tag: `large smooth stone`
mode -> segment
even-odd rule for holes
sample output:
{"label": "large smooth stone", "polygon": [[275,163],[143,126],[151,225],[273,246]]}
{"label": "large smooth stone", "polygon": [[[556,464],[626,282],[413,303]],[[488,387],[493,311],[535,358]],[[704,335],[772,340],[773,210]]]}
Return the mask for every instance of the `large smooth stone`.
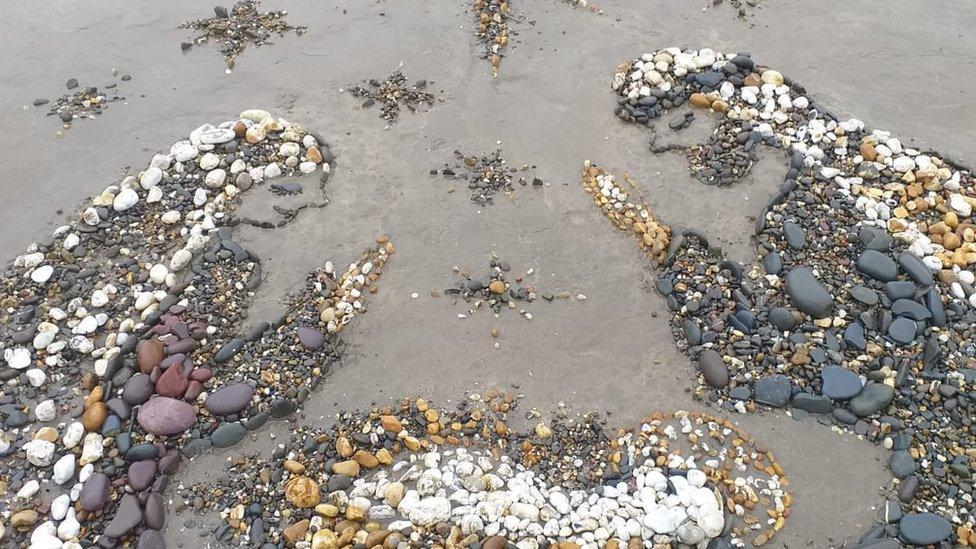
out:
{"label": "large smooth stone", "polygon": [[950,536],[952,529],[951,523],[942,517],[933,513],[910,513],[904,515],[899,523],[900,532],[903,539],[911,544],[924,546],[938,543],[944,541]]}
{"label": "large smooth stone", "polygon": [[214,447],[219,448],[226,448],[235,445],[243,439],[247,432],[246,428],[242,424],[234,422],[235,423],[225,423],[221,425],[215,430],[211,436],[211,440]]}
{"label": "large smooth stone", "polygon": [[155,477],[156,471],[156,462],[153,460],[142,460],[134,462],[130,465],[127,474],[127,480],[129,485],[134,491],[139,492],[149,487],[152,483]]}
{"label": "large smooth stone", "polygon": [[754,386],[754,397],[757,402],[776,407],[783,407],[789,402],[791,394],[791,387],[790,378],[784,375],[779,374],[775,374],[759,379]]}
{"label": "large smooth stone", "polygon": [[917,331],[917,326],[914,320],[904,317],[897,317],[891,324],[888,329],[888,335],[895,341],[903,345],[907,345],[913,342]]}
{"label": "large smooth stone", "polygon": [[823,394],[835,400],[848,400],[858,395],[862,389],[862,384],[860,378],[848,369],[835,365],[828,365],[821,368],[822,390]]}
{"label": "large smooth stone", "polygon": [[898,268],[894,261],[888,255],[876,250],[865,250],[859,257],[857,261],[857,266],[860,271],[871,278],[884,282],[888,282],[897,279]]}
{"label": "large smooth stone", "polygon": [[80,505],[83,510],[94,512],[100,510],[106,503],[111,492],[111,479],[103,473],[93,473],[83,484],[79,499]]}
{"label": "large smooth stone", "polygon": [[888,405],[894,395],[894,390],[891,386],[881,383],[872,382],[865,385],[860,394],[853,398],[850,402],[850,410],[860,417],[866,417],[878,412]]}
{"label": "large smooth stone", "polygon": [[915,461],[911,456],[907,450],[898,450],[891,453],[888,463],[889,469],[894,476],[899,479],[903,479],[915,473],[916,469],[916,465]]}
{"label": "large smooth stone", "polygon": [[711,349],[707,349],[699,355],[699,367],[709,385],[716,388],[723,388],[729,383],[729,376],[727,368],[723,361],[722,356],[717,352]]}
{"label": "large smooth stone", "polygon": [[316,350],[320,348],[324,342],[325,338],[323,333],[313,328],[306,326],[300,326],[297,331],[297,333],[300,343],[307,349],[312,350]]}
{"label": "large smooth stone", "polygon": [[822,318],[830,315],[834,308],[833,300],[826,288],[814,275],[812,270],[807,267],[799,267],[791,270],[787,277],[787,292],[795,306],[801,311],[816,318]]}
{"label": "large smooth stone", "polygon": [[160,531],[153,529],[147,529],[142,531],[137,541],[136,549],[166,549],[165,539]]}
{"label": "large smooth stone", "polygon": [[165,356],[165,350],[162,342],[156,339],[141,340],[137,346],[137,360],[140,371],[145,374],[149,374],[162,361]]}
{"label": "large smooth stone", "polygon": [[140,372],[135,374],[127,380],[123,388],[122,395],[122,399],[128,404],[133,406],[145,403],[152,395],[154,387],[150,376]]}
{"label": "large smooth stone", "polygon": [[142,513],[141,508],[136,496],[129,494],[125,494],[122,498],[115,515],[106,527],[104,531],[104,535],[114,538],[119,538],[125,535],[140,524],[142,520]]}
{"label": "large smooth stone", "polygon": [[196,420],[197,411],[193,406],[183,401],[166,397],[156,397],[151,399],[140,408],[137,419],[141,427],[152,434],[167,436],[179,434],[190,428]]}
{"label": "large smooth stone", "polygon": [[245,408],[250,402],[255,390],[249,383],[242,382],[227,385],[215,391],[208,396],[205,402],[206,408],[213,414],[219,416],[233,414]]}
{"label": "large smooth stone", "polygon": [[934,280],[932,271],[925,265],[919,257],[910,252],[904,252],[898,258],[898,263],[902,270],[904,272],[917,283],[923,286],[928,286],[932,285]]}

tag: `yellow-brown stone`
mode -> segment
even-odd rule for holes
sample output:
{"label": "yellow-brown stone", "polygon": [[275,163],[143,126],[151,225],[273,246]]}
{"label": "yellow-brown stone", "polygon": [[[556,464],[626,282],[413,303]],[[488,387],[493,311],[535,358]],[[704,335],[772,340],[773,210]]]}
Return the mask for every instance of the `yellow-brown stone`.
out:
{"label": "yellow-brown stone", "polygon": [[340,437],[336,439],[336,450],[338,454],[342,457],[347,459],[353,456],[354,450],[349,440],[345,437]]}
{"label": "yellow-brown stone", "polygon": [[403,430],[403,427],[398,418],[394,416],[390,415],[384,415],[380,417],[380,423],[384,430],[388,432],[396,434]]}
{"label": "yellow-brown stone", "polygon": [[287,500],[297,507],[304,508],[311,508],[317,506],[320,500],[319,484],[309,477],[301,476],[296,476],[289,480],[285,487],[285,495]]}
{"label": "yellow-brown stone", "polygon": [[283,465],[285,469],[289,472],[293,474],[299,475],[305,472],[306,469],[304,465],[294,460],[286,460]]}
{"label": "yellow-brown stone", "polygon": [[374,468],[380,465],[379,460],[372,454],[364,450],[357,450],[353,456],[353,460],[361,466],[369,469]]}
{"label": "yellow-brown stone", "polygon": [[712,102],[705,94],[698,92],[699,93],[694,93],[690,96],[689,101],[693,106],[701,108],[711,108]]}
{"label": "yellow-brown stone", "polygon": [[91,432],[96,432],[100,430],[108,414],[108,409],[104,402],[99,401],[91,404],[83,413],[81,421],[86,431]]}
{"label": "yellow-brown stone", "polygon": [[284,529],[283,534],[284,539],[287,545],[292,546],[301,541],[303,541],[308,530],[310,523],[309,519],[307,519],[300,521],[293,524]]}
{"label": "yellow-brown stone", "polygon": [[360,469],[360,464],[356,461],[350,460],[334,463],[332,467],[332,471],[333,473],[346,475],[352,477],[358,476]]}

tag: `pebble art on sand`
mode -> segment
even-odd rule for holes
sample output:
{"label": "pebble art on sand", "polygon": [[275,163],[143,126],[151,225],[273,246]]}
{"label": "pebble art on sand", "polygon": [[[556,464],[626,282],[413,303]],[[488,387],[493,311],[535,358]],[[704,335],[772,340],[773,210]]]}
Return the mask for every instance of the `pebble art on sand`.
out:
{"label": "pebble art on sand", "polygon": [[[973,342],[976,229],[972,216],[975,199],[971,171],[935,153],[906,145],[888,131],[867,128],[861,120],[839,118],[811,100],[804,88],[775,70],[757,63],[749,54],[671,48],[647,53],[619,66],[612,83],[620,119],[652,127],[665,113],[684,106],[715,119],[716,128],[707,142],[687,148],[690,171],[704,184],[733,185],[748,173],[758,148],[780,152],[784,159],[784,181],[766,203],[755,225],[756,260],[748,266],[724,259],[720,250],[710,248],[704,226],[673,233],[655,283],[671,310],[672,331],[679,348],[689,354],[700,372],[695,395],[728,411],[747,412],[762,407],[790,407],[795,415],[817,414],[893,451],[888,466],[893,477],[889,490],[900,516],[863,533],[862,542],[893,537],[910,544],[976,543],[971,461],[976,454],[973,429],[976,347]],[[637,220],[649,219],[603,171],[588,163],[584,167],[584,186],[617,225],[622,211],[627,227],[637,232]]]}
{"label": "pebble art on sand", "polygon": [[300,546],[304,542],[315,548],[355,546],[374,547],[559,547],[666,547],[676,543],[702,547],[760,546],[772,539],[785,524],[793,502],[785,472],[769,452],[728,421],[693,412],[653,413],[632,430],[608,431],[600,414],[572,414],[560,409],[552,422],[540,421],[524,433],[508,429],[507,420],[519,400],[516,396],[493,390],[483,395],[473,394],[453,410],[433,408],[425,399],[403,399],[399,407],[375,407],[368,412],[342,412],[333,417],[329,428],[297,427],[288,441],[276,446],[271,460],[259,455],[228,458],[224,480],[180,487],[180,506],[200,512],[217,511],[225,522],[217,530],[218,540],[257,547]]}
{"label": "pebble art on sand", "polygon": [[268,321],[248,322],[247,310],[262,279],[261,260],[235,241],[233,227],[243,221],[233,213],[251,187],[303,176],[317,177],[323,186],[331,172],[332,155],[326,142],[304,128],[253,108],[219,125],[204,124],[153,157],[143,170],[109,186],[49,238],[31,245],[0,277],[4,393],[0,394],[0,505],[5,510],[0,525],[5,543],[33,549],[130,546],[145,549],[162,548],[167,486],[183,460],[211,449],[231,447],[269,420],[292,415],[342,354],[341,333],[366,307],[394,246],[384,234],[346,269],[329,262],[307,277],[304,287],[285,300],[286,313]]}

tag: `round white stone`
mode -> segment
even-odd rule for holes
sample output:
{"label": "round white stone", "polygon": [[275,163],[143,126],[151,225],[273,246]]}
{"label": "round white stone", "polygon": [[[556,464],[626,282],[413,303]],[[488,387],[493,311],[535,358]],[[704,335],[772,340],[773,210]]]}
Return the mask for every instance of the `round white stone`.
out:
{"label": "round white stone", "polygon": [[192,253],[185,249],[180,249],[174,253],[170,263],[170,270],[174,272],[179,272],[186,268],[192,259]]}
{"label": "round white stone", "polygon": [[155,166],[151,166],[145,170],[140,177],[140,186],[144,189],[149,189],[158,185],[162,180],[163,174],[162,170]]}
{"label": "round white stone", "polygon": [[18,370],[24,369],[30,366],[32,360],[30,351],[27,348],[19,347],[17,348],[9,348],[4,350],[4,359],[10,368]]}
{"label": "round white stone", "polygon": [[39,284],[43,284],[47,282],[52,276],[54,271],[54,267],[50,265],[42,265],[31,272],[30,279]]}
{"label": "round white stone", "polygon": [[210,188],[218,188],[223,186],[226,180],[226,171],[219,168],[208,172],[205,178],[205,185]]}
{"label": "round white stone", "polygon": [[139,197],[135,190],[128,188],[124,188],[115,197],[113,201],[113,208],[115,211],[122,212],[131,208],[137,204],[139,200]]}

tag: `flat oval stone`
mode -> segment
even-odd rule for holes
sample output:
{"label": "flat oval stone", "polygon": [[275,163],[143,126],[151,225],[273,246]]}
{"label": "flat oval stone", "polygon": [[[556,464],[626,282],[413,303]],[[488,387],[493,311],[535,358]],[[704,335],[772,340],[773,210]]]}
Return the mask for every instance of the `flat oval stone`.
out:
{"label": "flat oval stone", "polygon": [[100,510],[108,500],[111,490],[111,479],[103,473],[93,473],[83,485],[79,498],[79,502],[82,509],[87,511],[94,512]]}
{"label": "flat oval stone", "polygon": [[885,289],[888,296],[893,302],[899,299],[913,298],[917,290],[915,282],[901,280],[899,281],[892,281],[885,284]]}
{"label": "flat oval stone", "polygon": [[682,330],[686,340],[690,346],[695,346],[701,344],[701,332],[697,325],[697,323],[689,318],[686,318],[682,323]]}
{"label": "flat oval stone", "polygon": [[792,331],[796,324],[796,321],[791,311],[783,307],[778,307],[771,310],[769,314],[769,320],[777,330],[783,332]]}
{"label": "flat oval stone", "polygon": [[952,530],[952,526],[950,522],[942,517],[933,513],[910,513],[904,515],[899,523],[901,537],[909,543],[922,546],[936,544],[948,539]]}
{"label": "flat oval stone", "polygon": [[791,221],[787,221],[783,223],[783,230],[787,243],[792,249],[797,250],[802,249],[806,242],[806,233],[802,227],[796,223]]}
{"label": "flat oval stone", "polygon": [[882,252],[875,250],[866,250],[857,258],[857,266],[860,271],[871,278],[884,282],[896,280],[898,271],[897,266],[891,258]]}
{"label": "flat oval stone", "polygon": [[129,485],[134,491],[139,492],[149,487],[152,483],[155,477],[156,471],[156,462],[152,460],[143,460],[132,463],[129,467],[127,474],[127,481]]}
{"label": "flat oval stone", "polygon": [[891,453],[888,463],[888,467],[892,474],[899,479],[903,479],[915,473],[916,469],[916,465],[915,461],[911,456],[907,450],[899,450]]}
{"label": "flat oval stone", "polygon": [[242,338],[236,338],[223,345],[213,358],[214,362],[218,364],[225,362],[237,354],[243,346],[245,342]]}
{"label": "flat oval stone", "polygon": [[159,365],[165,356],[165,350],[163,344],[159,340],[155,339],[144,340],[140,341],[137,346],[137,360],[140,372],[147,374],[151,373],[154,368]]}
{"label": "flat oval stone", "polygon": [[320,348],[324,342],[325,338],[323,333],[313,328],[306,326],[300,326],[297,331],[297,333],[300,343],[307,349],[312,350],[316,350]]}
{"label": "flat oval stone", "polygon": [[909,344],[913,342],[917,331],[917,326],[914,320],[904,317],[897,317],[888,328],[888,336],[898,343],[905,345]]}
{"label": "flat oval stone", "polygon": [[864,386],[863,391],[850,401],[850,408],[853,413],[860,417],[866,417],[878,412],[888,405],[894,395],[894,388],[886,384],[874,382],[871,382]]}
{"label": "flat oval stone", "polygon": [[932,271],[926,266],[918,256],[910,252],[904,252],[898,258],[898,264],[905,273],[917,283],[923,286],[931,286],[934,280]]}
{"label": "flat oval stone", "polygon": [[249,383],[242,382],[227,385],[215,391],[208,396],[205,402],[206,408],[213,414],[219,416],[233,414],[245,408],[250,402],[255,390]]}
{"label": "flat oval stone", "polygon": [[767,274],[773,275],[777,275],[783,270],[783,262],[782,258],[778,252],[773,251],[766,255],[763,260],[763,267]]}
{"label": "flat oval stone", "polygon": [[138,423],[147,431],[153,434],[168,436],[182,433],[191,427],[196,419],[197,410],[191,405],[183,401],[171,398],[157,396],[142,405],[137,416]]}
{"label": "flat oval stone", "polygon": [[152,396],[153,390],[153,384],[150,376],[139,372],[128,379],[123,387],[122,398],[126,403],[133,406],[145,403]]}
{"label": "flat oval stone", "polygon": [[241,441],[247,433],[247,429],[240,423],[235,422],[231,423],[225,423],[221,425],[215,430],[211,436],[211,440],[214,447],[219,448],[226,448],[234,445]]}
{"label": "flat oval stone", "polygon": [[711,349],[706,349],[699,355],[699,368],[710,386],[717,388],[723,388],[728,384],[729,380],[728,370],[721,355],[717,352]]}
{"label": "flat oval stone", "polygon": [[765,404],[776,407],[783,407],[789,402],[792,390],[790,380],[787,376],[780,374],[775,374],[759,379],[754,386],[754,397],[756,401]]}
{"label": "flat oval stone", "polygon": [[905,316],[914,320],[919,321],[928,320],[932,316],[927,307],[913,300],[907,299],[899,299],[892,304],[891,311],[895,316]]}
{"label": "flat oval stone", "polygon": [[162,534],[159,530],[151,529],[142,530],[137,542],[136,549],[166,549],[166,545]]}
{"label": "flat oval stone", "polygon": [[162,529],[165,523],[165,507],[162,494],[153,492],[148,495],[144,509],[144,518],[146,525],[153,529],[157,530]]}
{"label": "flat oval stone", "polygon": [[822,390],[823,394],[835,400],[848,400],[858,395],[862,389],[862,384],[860,378],[855,374],[849,370],[843,367],[835,365],[828,365],[821,368]]}
{"label": "flat oval stone", "polygon": [[848,291],[851,297],[864,305],[873,306],[877,304],[879,300],[878,294],[873,290],[864,286],[858,285],[850,288]]}
{"label": "flat oval stone", "polygon": [[816,318],[822,318],[830,315],[834,308],[833,300],[825,286],[814,276],[812,269],[805,267],[799,267],[791,270],[787,277],[787,292],[795,306],[801,311]]}
{"label": "flat oval stone", "polygon": [[131,494],[126,494],[122,498],[115,515],[106,527],[104,531],[104,535],[114,538],[119,538],[125,535],[140,524],[142,520],[142,513],[140,505],[136,497]]}

